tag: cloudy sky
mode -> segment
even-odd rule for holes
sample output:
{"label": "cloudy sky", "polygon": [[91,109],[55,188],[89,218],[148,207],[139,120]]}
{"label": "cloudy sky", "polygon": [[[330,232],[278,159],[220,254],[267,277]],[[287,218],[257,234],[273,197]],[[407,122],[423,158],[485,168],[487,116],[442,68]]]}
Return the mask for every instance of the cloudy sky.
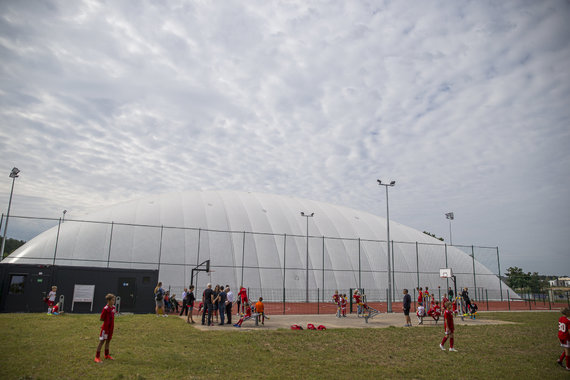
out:
{"label": "cloudy sky", "polygon": [[[267,192],[325,201],[386,216],[385,188],[377,186],[376,178],[398,181],[390,191],[390,219],[449,240],[449,224],[443,214],[454,211],[453,244],[499,246],[503,270],[510,265],[547,274],[570,274],[570,3],[566,1],[164,1],[14,1],[0,1],[0,169],[0,209],[6,214],[11,184],[8,174],[14,165],[22,171],[16,182],[11,214],[59,218],[65,208],[70,217],[83,215],[100,207],[161,192],[216,189]],[[37,224],[12,220],[7,235],[27,240],[39,232]]]}

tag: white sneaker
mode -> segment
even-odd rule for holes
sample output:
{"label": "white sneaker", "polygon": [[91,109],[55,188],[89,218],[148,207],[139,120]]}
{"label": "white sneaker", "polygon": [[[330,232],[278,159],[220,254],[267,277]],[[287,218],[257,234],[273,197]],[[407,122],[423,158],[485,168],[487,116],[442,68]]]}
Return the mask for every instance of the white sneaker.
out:
{"label": "white sneaker", "polygon": [[441,350],[445,351],[445,348],[444,347],[440,342],[439,346]]}
{"label": "white sneaker", "polygon": [[454,348],[449,348],[449,351],[452,352],[456,352],[459,351]]}

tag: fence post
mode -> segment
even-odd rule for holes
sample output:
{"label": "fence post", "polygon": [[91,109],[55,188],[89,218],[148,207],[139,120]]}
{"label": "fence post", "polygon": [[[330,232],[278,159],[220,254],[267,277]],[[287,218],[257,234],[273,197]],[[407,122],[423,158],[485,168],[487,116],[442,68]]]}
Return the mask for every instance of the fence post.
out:
{"label": "fence post", "polygon": [[[197,253],[197,257],[196,266],[198,266],[200,262],[200,254],[201,234],[201,228],[199,228],[198,231]],[[198,286],[198,277],[200,272],[198,271],[196,274],[196,289]],[[194,277],[192,271],[191,274],[191,284],[194,284]],[[238,311],[239,313],[239,308]]]}
{"label": "fence post", "polygon": [[475,292],[475,293],[477,297],[477,293],[476,276],[475,266],[474,253],[474,247],[473,245],[471,246],[472,250],[472,258],[473,272],[473,276]]}
{"label": "fence post", "polygon": [[318,287],[317,290],[317,314],[320,314],[320,293]]}
{"label": "fence post", "polygon": [[417,286],[419,289],[420,284],[419,271],[419,255],[418,242],[415,242],[416,250],[416,264],[417,282]]}
{"label": "fence post", "polygon": [[322,241],[322,282],[323,300],[324,298],[325,280],[325,237],[323,234]]}
{"label": "fence post", "polygon": [[501,301],[503,301],[502,288],[501,270],[500,267],[499,251],[499,247],[496,248],[497,254],[497,261],[498,267],[499,283],[500,295]]}
{"label": "fence post", "polygon": [[362,239],[358,238],[358,288],[362,288],[361,281],[361,240]]}
{"label": "fence post", "polygon": [[396,298],[396,269],[394,266],[394,240],[392,240],[392,286],[392,301],[393,303]]}
{"label": "fence post", "polygon": [[61,218],[59,218],[57,234],[56,238],[54,254],[53,261],[52,265],[55,265],[57,250],[58,246],[59,234],[60,234]]}
{"label": "fence post", "polygon": [[486,298],[487,310],[488,312],[489,308],[489,304],[488,295],[488,291],[489,290],[485,289]]}
{"label": "fence post", "polygon": [[[110,237],[108,254],[107,267],[108,268],[109,268],[110,254],[111,254],[112,238],[113,232],[114,222],[112,222],[111,225]],[[159,259],[158,266],[159,276],[160,274],[160,250],[159,252]]]}
{"label": "fence post", "polygon": [[283,266],[283,313],[285,316],[286,310],[286,261],[286,240],[287,234],[284,234],[284,250],[283,259],[284,257]]}
{"label": "fence post", "polygon": [[417,310],[416,305],[416,289],[413,289],[414,295],[413,300],[414,306],[414,310]]}
{"label": "fence post", "polygon": [[530,288],[527,292],[528,303],[529,305],[529,310],[532,310],[532,305],[530,295]]}
{"label": "fence post", "polygon": [[511,310],[510,303],[510,298],[509,291],[507,288],[507,295],[508,307],[509,311]]}
{"label": "fence post", "polygon": [[242,248],[242,254],[241,273],[241,286],[243,286],[244,272],[244,267],[245,249],[245,241],[246,233],[247,232],[243,231]]}
{"label": "fence post", "polygon": [[551,307],[551,291],[548,291],[548,296],[549,306],[549,310],[553,309]]}

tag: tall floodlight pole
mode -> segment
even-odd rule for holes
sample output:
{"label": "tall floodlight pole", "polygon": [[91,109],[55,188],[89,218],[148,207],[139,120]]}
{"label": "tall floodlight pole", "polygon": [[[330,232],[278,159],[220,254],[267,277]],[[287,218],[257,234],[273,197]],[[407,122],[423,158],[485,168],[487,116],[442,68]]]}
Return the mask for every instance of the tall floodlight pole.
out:
{"label": "tall floodlight pole", "polygon": [[306,301],[308,304],[309,300],[309,235],[308,222],[309,218],[314,217],[314,212],[310,214],[303,212],[301,212],[301,216],[305,217],[306,219]]}
{"label": "tall floodlight pole", "polygon": [[382,181],[378,179],[377,181],[380,186],[384,186],[386,190],[387,221],[387,248],[388,268],[387,266],[388,272],[388,285],[387,308],[387,312],[392,313],[392,287],[391,270],[390,247],[390,239],[389,204],[388,191],[388,187],[393,187],[396,182],[391,180],[389,183],[382,183]]}
{"label": "tall floodlight pole", "polygon": [[451,221],[454,220],[454,213],[452,212],[450,212],[445,214],[447,220],[448,218],[449,220],[450,238],[450,245],[453,245],[452,240],[452,230],[451,225],[452,225]]}
{"label": "tall floodlight pole", "polygon": [[20,171],[18,168],[14,167],[11,172],[9,176],[9,177],[13,179],[12,184],[10,195],[8,208],[4,228],[4,232],[1,246],[0,251],[0,256],[3,261],[4,257],[4,254],[6,235],[8,224],[10,211],[15,180],[17,178]]}

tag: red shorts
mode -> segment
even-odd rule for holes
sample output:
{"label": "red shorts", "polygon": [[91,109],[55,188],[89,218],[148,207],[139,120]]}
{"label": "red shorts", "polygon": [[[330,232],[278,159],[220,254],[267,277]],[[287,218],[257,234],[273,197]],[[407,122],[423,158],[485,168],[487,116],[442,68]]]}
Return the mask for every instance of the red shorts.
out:
{"label": "red shorts", "polygon": [[48,307],[53,307],[55,305],[55,301],[48,300]]}
{"label": "red shorts", "polygon": [[559,339],[560,341],[560,345],[565,348],[570,348],[570,340],[567,340]]}
{"label": "red shorts", "polygon": [[102,326],[99,339],[103,341],[106,340],[110,341],[112,338],[113,333],[113,329],[112,329],[109,331],[104,330],[104,329]]}

